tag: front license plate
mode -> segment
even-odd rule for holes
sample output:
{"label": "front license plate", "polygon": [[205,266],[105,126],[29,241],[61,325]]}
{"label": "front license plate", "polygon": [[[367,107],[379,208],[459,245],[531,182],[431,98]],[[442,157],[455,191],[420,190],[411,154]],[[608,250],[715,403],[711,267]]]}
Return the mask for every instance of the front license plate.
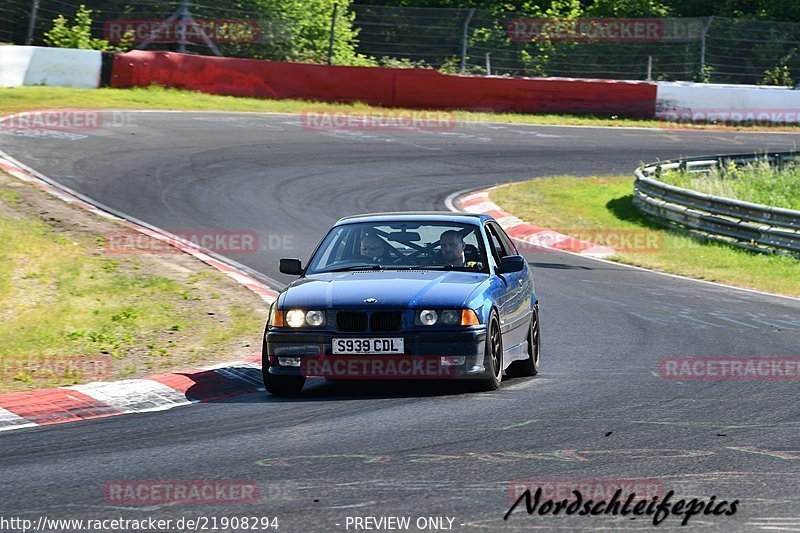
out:
{"label": "front license plate", "polygon": [[332,354],[404,354],[404,338],[334,338],[332,344]]}

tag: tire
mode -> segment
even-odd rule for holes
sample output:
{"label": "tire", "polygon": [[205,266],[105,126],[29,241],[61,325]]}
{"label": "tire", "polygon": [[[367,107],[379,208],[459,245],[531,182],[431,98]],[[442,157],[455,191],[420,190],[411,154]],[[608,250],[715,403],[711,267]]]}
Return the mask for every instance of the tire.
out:
{"label": "tire", "polygon": [[540,330],[538,310],[538,305],[534,310],[529,328],[528,337],[528,359],[512,362],[507,369],[507,375],[514,377],[526,377],[535,376],[539,373],[540,359]]}
{"label": "tire", "polygon": [[500,385],[502,379],[503,367],[503,355],[502,338],[498,316],[496,312],[492,310],[487,329],[487,333],[485,353],[485,361],[487,373],[490,377],[481,379],[476,382],[474,387],[476,391],[489,391],[496,390]]}
{"label": "tire", "polygon": [[301,376],[286,376],[269,374],[268,367],[263,370],[264,385],[268,393],[274,396],[287,396],[296,395],[300,393],[305,383],[305,377]]}

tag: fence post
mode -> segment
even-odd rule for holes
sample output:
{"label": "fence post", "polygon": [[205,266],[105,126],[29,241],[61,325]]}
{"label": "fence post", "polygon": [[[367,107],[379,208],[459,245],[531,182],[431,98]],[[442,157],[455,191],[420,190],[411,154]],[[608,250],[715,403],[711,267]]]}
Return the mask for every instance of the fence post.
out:
{"label": "fence post", "polygon": [[31,45],[33,41],[33,37],[35,29],[35,25],[38,14],[39,4],[39,0],[33,0],[32,4],[28,30],[25,43],[27,45]]}
{"label": "fence post", "polygon": [[328,64],[331,65],[332,63],[334,42],[335,38],[335,31],[337,14],[338,4],[337,2],[334,2],[333,10],[332,14],[330,31],[330,35],[328,53]]}
{"label": "fence post", "polygon": [[178,49],[179,53],[185,53],[187,44],[186,33],[186,24],[189,19],[189,5],[188,0],[181,0],[181,4],[179,8],[180,14],[178,18],[179,24],[179,34]]}
{"label": "fence post", "polygon": [[470,8],[467,17],[464,22],[463,26],[462,37],[461,60],[460,69],[460,73],[463,74],[466,72],[466,60],[468,41],[468,30],[469,24],[475,12],[475,8]]}
{"label": "fence post", "polygon": [[702,79],[706,78],[705,77],[705,66],[706,44],[706,36],[714,17],[713,15],[708,18],[708,22],[704,25],[703,30],[701,37],[700,58],[700,74]]}

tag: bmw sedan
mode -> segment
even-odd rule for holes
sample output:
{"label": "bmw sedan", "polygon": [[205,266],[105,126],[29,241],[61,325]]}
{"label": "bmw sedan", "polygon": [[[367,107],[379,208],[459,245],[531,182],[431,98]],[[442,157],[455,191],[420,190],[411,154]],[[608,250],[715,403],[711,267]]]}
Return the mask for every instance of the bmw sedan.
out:
{"label": "bmw sedan", "polygon": [[504,376],[533,376],[539,372],[539,307],[529,266],[499,224],[488,215],[431,212],[374,214],[347,217],[338,221],[319,244],[305,267],[297,258],[280,259],[280,272],[300,277],[283,290],[271,307],[263,341],[263,374],[266,390],[273,395],[298,394],[309,377],[322,377],[333,380],[354,379],[468,379],[476,390],[495,390]]}

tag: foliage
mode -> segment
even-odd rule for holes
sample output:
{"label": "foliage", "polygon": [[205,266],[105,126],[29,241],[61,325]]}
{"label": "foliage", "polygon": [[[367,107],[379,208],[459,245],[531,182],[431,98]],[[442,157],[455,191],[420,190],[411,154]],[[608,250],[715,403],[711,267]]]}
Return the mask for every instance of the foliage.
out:
{"label": "foliage", "polygon": [[704,193],[745,201],[797,210],[800,209],[800,166],[794,162],[780,169],[771,166],[765,161],[757,163],[738,166],[732,163],[721,171],[702,173],[671,172],[662,174],[661,180],[670,184]]}
{"label": "foliage", "polygon": [[75,16],[74,25],[70,26],[68,21],[62,14],[53,20],[53,26],[51,30],[46,33],[44,39],[47,44],[54,47],[96,50],[111,50],[116,48],[110,46],[107,40],[94,38],[91,35],[92,11],[81,4]]}

